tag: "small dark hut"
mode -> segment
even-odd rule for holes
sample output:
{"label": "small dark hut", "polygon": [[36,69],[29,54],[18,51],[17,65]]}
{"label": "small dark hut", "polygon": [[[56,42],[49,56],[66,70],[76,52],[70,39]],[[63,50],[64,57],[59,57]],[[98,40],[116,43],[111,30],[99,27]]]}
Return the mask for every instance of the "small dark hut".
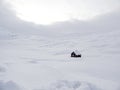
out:
{"label": "small dark hut", "polygon": [[80,53],[78,54],[73,51],[71,54],[71,57],[79,57],[80,59],[81,55]]}

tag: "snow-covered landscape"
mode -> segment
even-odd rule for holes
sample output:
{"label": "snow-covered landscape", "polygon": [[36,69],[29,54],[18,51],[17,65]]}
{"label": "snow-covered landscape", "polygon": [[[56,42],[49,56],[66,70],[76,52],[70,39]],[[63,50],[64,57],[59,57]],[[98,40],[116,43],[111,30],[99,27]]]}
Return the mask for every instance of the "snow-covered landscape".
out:
{"label": "snow-covered landscape", "polygon": [[[12,19],[13,24],[9,18],[4,17],[3,12],[0,12],[2,19],[7,24],[3,24],[3,21],[0,21],[0,90],[120,90],[120,25],[119,27],[120,21],[120,13],[118,12],[111,13],[104,16],[100,16],[97,18],[88,22],[75,21],[71,22],[64,22],[58,23],[54,25],[48,26],[43,26],[35,25],[31,23],[22,21],[17,18]],[[82,58],[71,58],[70,55],[73,50],[78,50],[82,54]],[[8,9],[4,8],[4,12]]]}

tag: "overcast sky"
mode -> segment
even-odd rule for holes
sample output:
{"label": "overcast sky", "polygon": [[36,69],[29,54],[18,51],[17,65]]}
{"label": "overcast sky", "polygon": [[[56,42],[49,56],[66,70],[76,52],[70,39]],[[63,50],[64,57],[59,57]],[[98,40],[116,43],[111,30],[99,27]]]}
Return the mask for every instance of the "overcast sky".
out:
{"label": "overcast sky", "polygon": [[67,21],[72,19],[87,20],[91,19],[98,15],[107,14],[105,13],[111,12],[120,8],[120,0],[5,0],[10,4],[11,4],[13,10],[15,10],[17,16],[22,19],[28,21],[35,22],[33,23],[47,25],[57,22],[63,21]]}
{"label": "overcast sky", "polygon": [[[24,33],[36,33],[33,31],[36,31],[38,35],[39,34],[43,35],[47,33],[45,32],[52,31],[57,31],[58,33],[67,32],[75,32],[89,30],[116,30],[120,29],[120,7],[119,9],[120,4],[120,0],[58,0],[60,1],[54,0],[12,0],[0,0],[0,28],[4,28],[7,30],[14,32],[23,32],[24,30]],[[52,7],[50,6],[53,6],[53,12],[49,14],[47,13],[48,17],[51,14],[53,18],[47,20],[46,17],[45,13],[42,12],[43,15],[41,17],[41,10],[43,10],[44,12],[45,9],[39,7],[39,4],[41,7],[41,4],[44,8],[46,7],[49,11],[50,12],[52,11]],[[25,9],[26,10],[31,11],[25,13],[26,14],[34,13],[32,17],[30,16],[27,16],[31,18],[28,21],[27,19],[29,18],[24,18],[24,11],[22,12],[18,10],[16,5],[20,6],[21,9],[20,10]],[[69,9],[68,11],[71,10],[69,14],[66,14],[67,10],[66,11],[54,12],[54,7],[56,10],[61,9],[65,8],[63,6],[67,7],[65,6],[68,5]],[[87,15],[91,17],[92,16],[91,20],[90,18],[86,20],[81,21],[82,15],[84,16],[85,13],[89,13]],[[57,12],[57,14],[61,13],[58,17],[54,18],[54,14],[55,16]],[[36,17],[38,23],[40,20],[40,23],[36,25],[33,23],[36,23]],[[62,13],[63,17],[65,15],[67,15],[64,19],[61,15]],[[29,10],[26,8],[28,3],[29,9]],[[21,19],[22,16],[18,17],[20,15],[18,14],[23,15],[23,18]],[[21,5],[26,6],[21,8]],[[96,13],[100,13],[97,15],[96,17]],[[48,4],[48,7],[45,6]],[[36,7],[32,9],[32,7]],[[33,5],[33,6],[31,5],[32,3]],[[41,3],[42,1],[42,5]],[[42,17],[42,21],[41,19]],[[44,25],[45,23],[45,27]]]}

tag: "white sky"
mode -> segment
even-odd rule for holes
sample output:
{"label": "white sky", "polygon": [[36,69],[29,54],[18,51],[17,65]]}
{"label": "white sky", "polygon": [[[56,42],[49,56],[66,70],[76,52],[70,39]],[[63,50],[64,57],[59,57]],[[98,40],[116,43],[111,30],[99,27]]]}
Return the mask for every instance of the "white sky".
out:
{"label": "white sky", "polygon": [[71,20],[71,19],[88,20],[95,17],[97,15],[104,14],[115,10],[120,7],[120,0],[6,0],[9,1],[12,5],[14,10],[15,10],[18,17],[26,21],[35,22],[33,23],[46,25],[51,24],[57,22]]}

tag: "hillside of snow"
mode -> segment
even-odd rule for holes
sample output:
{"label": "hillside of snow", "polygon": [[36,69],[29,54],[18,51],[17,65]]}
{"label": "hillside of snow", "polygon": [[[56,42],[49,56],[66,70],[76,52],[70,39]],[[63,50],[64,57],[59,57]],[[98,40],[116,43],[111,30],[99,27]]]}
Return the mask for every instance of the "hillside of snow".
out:
{"label": "hillside of snow", "polygon": [[[23,21],[16,17],[14,13],[8,8],[4,4],[1,0],[0,3],[0,90],[120,90],[120,32],[120,13],[119,11],[106,14],[107,15],[100,16],[86,22],[77,20],[56,23],[52,25],[44,26],[40,25],[36,25],[32,23]],[[71,58],[70,56],[71,52],[77,50],[82,54],[82,58]]]}
{"label": "hillside of snow", "polygon": [[[69,33],[61,34],[61,36],[47,37],[36,35],[25,36],[19,35],[18,36],[14,34],[4,30],[0,29],[1,34],[0,39],[0,90],[120,90],[120,69],[119,71],[120,65],[120,40],[119,42],[120,34],[120,30],[114,30],[103,32],[99,32],[87,33],[87,32],[81,35],[80,33],[74,32]],[[70,57],[70,53],[75,50],[79,50],[82,54],[82,58],[72,58]],[[8,37],[10,38],[8,40],[7,37]],[[6,38],[3,37],[4,35]]]}

